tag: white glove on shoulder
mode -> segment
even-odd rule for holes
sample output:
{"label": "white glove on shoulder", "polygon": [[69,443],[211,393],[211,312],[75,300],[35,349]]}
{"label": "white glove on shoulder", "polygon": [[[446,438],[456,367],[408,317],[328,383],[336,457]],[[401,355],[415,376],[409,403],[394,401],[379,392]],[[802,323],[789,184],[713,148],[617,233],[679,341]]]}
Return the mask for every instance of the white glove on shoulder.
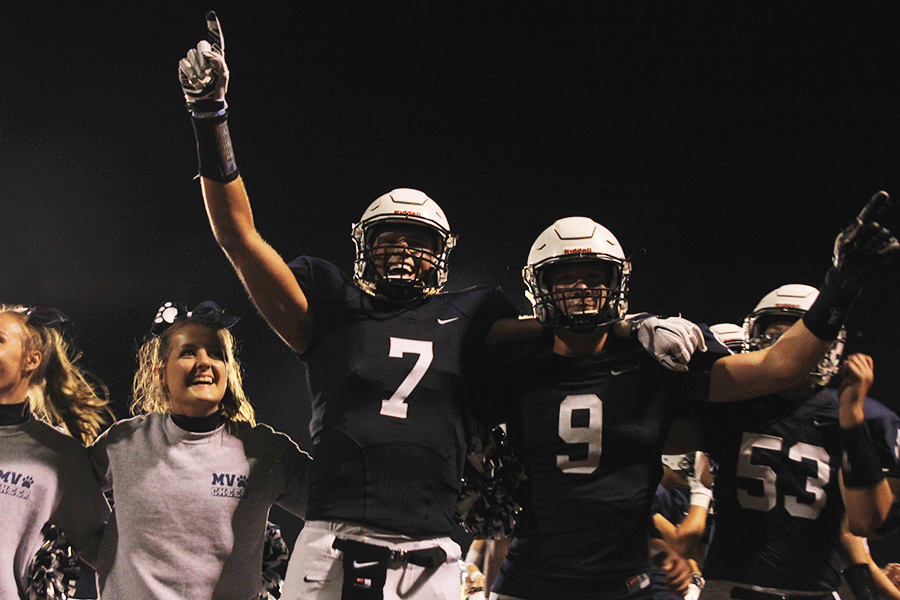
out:
{"label": "white glove on shoulder", "polygon": [[653,355],[660,363],[670,370],[684,372],[688,370],[688,364],[694,352],[698,351],[705,352],[707,348],[703,334],[700,328],[692,322],[680,317],[670,317],[662,319],[652,316],[642,320],[639,324],[637,331],[637,339],[649,353]]}
{"label": "white glove on shoulder", "polygon": [[211,11],[206,14],[207,28],[207,40],[200,41],[196,47],[188,51],[186,56],[179,61],[179,77],[186,101],[190,104],[203,100],[210,100],[224,102],[228,84],[229,73],[224,56],[224,39],[217,16]]}

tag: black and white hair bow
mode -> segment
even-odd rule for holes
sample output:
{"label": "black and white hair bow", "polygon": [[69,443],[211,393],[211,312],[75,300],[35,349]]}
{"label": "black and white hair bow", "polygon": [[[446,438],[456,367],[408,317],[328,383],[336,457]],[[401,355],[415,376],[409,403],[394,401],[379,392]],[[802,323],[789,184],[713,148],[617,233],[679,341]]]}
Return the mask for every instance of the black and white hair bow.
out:
{"label": "black and white hair bow", "polygon": [[240,318],[226,314],[220,306],[212,301],[204,301],[197,305],[192,311],[188,311],[186,306],[180,303],[166,302],[159,308],[151,326],[151,335],[158,336],[176,322],[187,319],[197,319],[206,321],[220,328],[231,328]]}
{"label": "black and white hair bow", "polygon": [[35,307],[22,311],[27,317],[27,323],[33,327],[44,327],[61,330],[68,324],[68,317],[56,308],[45,308]]}

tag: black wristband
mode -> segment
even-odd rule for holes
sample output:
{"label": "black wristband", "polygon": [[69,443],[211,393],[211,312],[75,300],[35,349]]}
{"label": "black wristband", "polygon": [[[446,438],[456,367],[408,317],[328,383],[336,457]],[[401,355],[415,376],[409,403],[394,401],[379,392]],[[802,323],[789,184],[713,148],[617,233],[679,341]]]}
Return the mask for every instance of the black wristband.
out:
{"label": "black wristband", "polygon": [[859,285],[849,280],[836,267],[831,267],[826,274],[825,280],[819,291],[819,295],[809,310],[805,312],[802,318],[805,326],[817,337],[824,340],[832,340],[836,338],[838,333],[843,325],[853,303],[858,296],[861,289]]}
{"label": "black wristband", "polygon": [[877,600],[878,596],[873,576],[868,562],[849,566],[841,571],[856,600]]}
{"label": "black wristband", "polygon": [[211,114],[207,112],[200,113],[196,110],[198,102],[192,108],[194,117],[192,119],[196,140],[200,175],[208,179],[225,183],[232,181],[240,175],[236,164],[227,122],[227,116],[224,107],[212,113],[216,116],[198,117],[199,114]]}
{"label": "black wristband", "polygon": [[843,450],[842,467],[844,484],[846,488],[854,489],[874,486],[883,480],[884,476],[879,459],[875,450],[868,427],[864,423],[848,429],[840,428],[840,438]]}

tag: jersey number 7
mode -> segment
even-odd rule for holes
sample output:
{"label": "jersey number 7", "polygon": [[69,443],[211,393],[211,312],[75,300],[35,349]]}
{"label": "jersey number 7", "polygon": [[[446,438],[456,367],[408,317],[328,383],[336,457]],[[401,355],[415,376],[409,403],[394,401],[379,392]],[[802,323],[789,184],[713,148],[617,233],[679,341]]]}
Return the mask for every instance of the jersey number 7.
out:
{"label": "jersey number 7", "polygon": [[413,368],[389,399],[383,400],[380,414],[403,419],[407,418],[408,406],[405,401],[424,376],[433,360],[433,342],[390,337],[389,358],[401,358],[406,354],[415,354],[419,356]]}

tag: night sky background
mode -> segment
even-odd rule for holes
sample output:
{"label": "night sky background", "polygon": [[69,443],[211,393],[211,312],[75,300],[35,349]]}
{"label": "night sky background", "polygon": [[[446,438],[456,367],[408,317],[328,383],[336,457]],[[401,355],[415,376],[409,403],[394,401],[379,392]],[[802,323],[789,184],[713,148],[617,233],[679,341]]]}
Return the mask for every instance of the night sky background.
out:
{"label": "night sky background", "polygon": [[[450,290],[487,282],[498,283],[527,312],[520,272],[533,239],[557,218],[584,214],[608,227],[634,259],[630,307],[709,323],[740,322],[764,294],[784,283],[821,284],[835,236],[880,188],[899,197],[898,34],[900,10],[895,3],[861,6],[766,2],[701,5],[682,3],[506,4],[418,3],[415,8],[334,2],[284,3],[143,3],[7,3],[2,14],[3,83],[0,87],[0,185],[4,225],[0,243],[0,301],[59,307],[73,319],[70,335],[84,355],[84,364],[108,385],[118,417],[126,416],[136,348],[161,302],[215,300],[243,319],[233,330],[241,341],[247,388],[261,419],[309,447],[302,365],[258,317],[208,227],[200,195],[193,135],[177,79],[177,61],[205,35],[204,12],[215,8],[222,24],[230,72],[230,124],[237,160],[249,191],[259,231],[287,260],[308,253],[352,269],[350,227],[374,198],[398,186],[422,189],[442,206],[460,240],[451,258]],[[900,410],[897,296],[900,261],[894,263],[862,294],[850,324],[862,333],[851,348],[873,354],[876,367],[875,397]],[[900,231],[900,208],[884,219]]]}

